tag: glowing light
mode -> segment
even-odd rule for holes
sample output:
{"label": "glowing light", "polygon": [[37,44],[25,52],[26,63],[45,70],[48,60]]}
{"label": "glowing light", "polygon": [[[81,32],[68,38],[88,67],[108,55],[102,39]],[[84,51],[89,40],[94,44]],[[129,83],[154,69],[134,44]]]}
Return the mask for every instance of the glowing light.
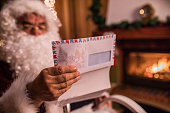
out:
{"label": "glowing light", "polygon": [[158,71],[162,70],[166,65],[162,64],[159,64],[158,67]]}
{"label": "glowing light", "polygon": [[155,74],[154,77],[155,78],[159,78],[159,74]]}
{"label": "glowing light", "polygon": [[[158,63],[154,63],[150,68],[152,73],[160,72],[160,71],[168,69],[169,67],[167,58],[163,58],[159,60]],[[148,69],[147,70],[148,72]]]}
{"label": "glowing light", "polygon": [[153,78],[153,74],[148,72],[146,72],[145,71],[144,76],[149,78]]}
{"label": "glowing light", "polygon": [[50,11],[54,14],[55,18],[54,17],[55,21],[57,18],[57,12],[55,10],[55,0],[44,0],[45,5],[49,8]]}
{"label": "glowing light", "polygon": [[157,64],[153,64],[152,68],[152,72],[156,73],[158,71]]}
{"label": "glowing light", "polygon": [[162,75],[159,76],[160,79],[164,79],[164,76]]}
{"label": "glowing light", "polygon": [[144,10],[142,9],[141,8],[139,12],[141,15],[144,14]]}
{"label": "glowing light", "polygon": [[55,0],[44,0],[45,5],[50,8],[54,8]]}
{"label": "glowing light", "polygon": [[159,60],[158,63],[158,71],[160,71],[166,68],[169,68],[168,63],[168,62],[167,58],[163,58]]}

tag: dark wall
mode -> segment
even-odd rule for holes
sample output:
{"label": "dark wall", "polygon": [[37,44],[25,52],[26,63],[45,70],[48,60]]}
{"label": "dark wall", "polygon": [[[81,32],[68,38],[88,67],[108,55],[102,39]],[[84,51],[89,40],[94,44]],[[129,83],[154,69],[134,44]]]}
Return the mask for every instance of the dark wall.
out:
{"label": "dark wall", "polygon": [[1,9],[2,8],[4,4],[7,0],[0,0],[0,11]]}

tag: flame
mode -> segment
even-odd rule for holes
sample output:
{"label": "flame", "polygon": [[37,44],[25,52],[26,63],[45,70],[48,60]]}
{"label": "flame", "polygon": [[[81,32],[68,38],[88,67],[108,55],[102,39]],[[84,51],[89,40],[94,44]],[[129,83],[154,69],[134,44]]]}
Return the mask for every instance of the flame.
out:
{"label": "flame", "polygon": [[151,71],[152,73],[156,73],[158,69],[157,67],[158,67],[156,63],[151,66]]}
{"label": "flame", "polygon": [[163,70],[167,70],[169,67],[168,59],[166,58],[162,58],[157,62],[159,63],[154,63],[150,68],[150,69],[152,73],[156,73],[162,71]]}

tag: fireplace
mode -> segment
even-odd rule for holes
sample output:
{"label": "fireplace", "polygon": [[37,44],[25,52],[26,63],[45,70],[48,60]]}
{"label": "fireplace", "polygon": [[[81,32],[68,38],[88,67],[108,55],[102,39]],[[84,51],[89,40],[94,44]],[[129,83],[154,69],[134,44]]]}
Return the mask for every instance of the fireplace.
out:
{"label": "fireplace", "polygon": [[125,72],[125,83],[137,85],[142,85],[148,87],[167,89],[167,90],[170,89],[170,53],[166,52],[152,51],[153,52],[141,51],[126,51],[125,55],[126,55],[124,60]]}
{"label": "fireplace", "polygon": [[120,82],[121,84],[117,87],[112,89],[112,94],[121,94],[129,97],[133,99],[144,107],[149,112],[161,112],[163,113],[170,112],[170,56],[170,27],[162,26],[158,26],[160,27],[150,28],[143,28],[135,30],[113,30],[113,29],[95,32],[94,35],[102,35],[107,32],[108,33],[112,32],[116,33],[117,38],[117,42],[116,44],[117,48],[119,51],[119,57],[121,78]]}

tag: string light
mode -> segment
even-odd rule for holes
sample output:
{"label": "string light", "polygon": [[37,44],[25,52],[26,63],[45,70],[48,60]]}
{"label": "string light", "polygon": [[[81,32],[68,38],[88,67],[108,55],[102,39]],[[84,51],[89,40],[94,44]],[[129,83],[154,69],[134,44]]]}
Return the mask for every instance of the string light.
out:
{"label": "string light", "polygon": [[50,11],[54,14],[55,18],[54,17],[55,21],[57,18],[57,12],[55,10],[55,0],[44,0],[45,5],[49,8]]}

